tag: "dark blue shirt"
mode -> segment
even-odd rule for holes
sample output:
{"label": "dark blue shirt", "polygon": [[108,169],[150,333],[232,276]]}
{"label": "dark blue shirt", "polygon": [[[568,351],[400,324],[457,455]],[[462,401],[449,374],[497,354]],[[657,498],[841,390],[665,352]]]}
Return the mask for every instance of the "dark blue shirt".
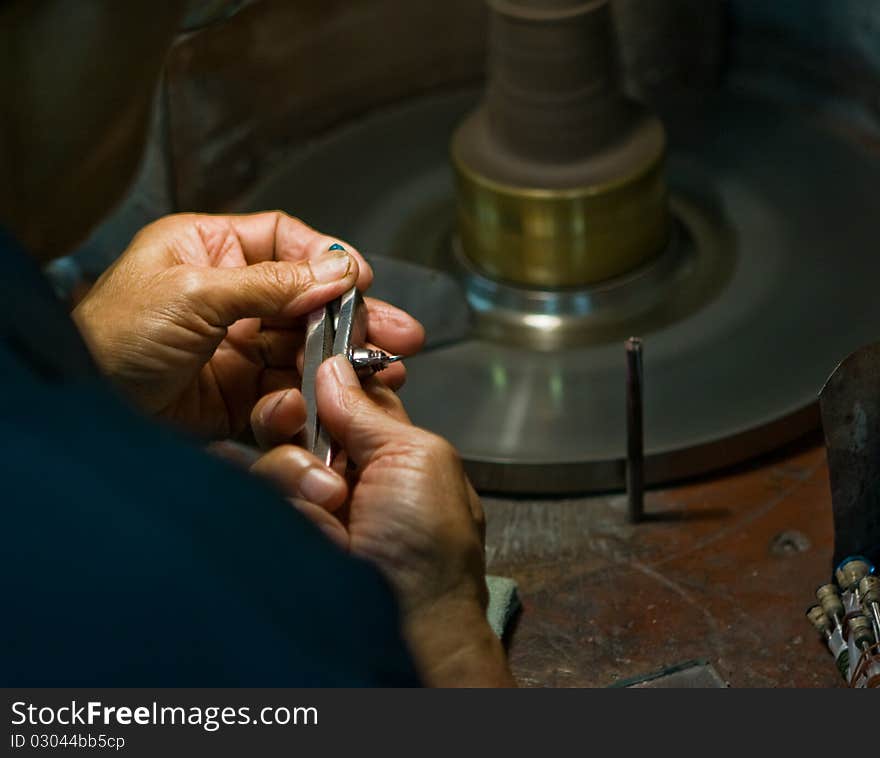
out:
{"label": "dark blue shirt", "polygon": [[333,546],[273,490],[141,416],[115,395],[99,376],[72,322],[31,260],[0,231],[0,618],[0,686],[366,686],[418,684],[400,635],[396,607],[388,587],[371,567],[347,556]]}

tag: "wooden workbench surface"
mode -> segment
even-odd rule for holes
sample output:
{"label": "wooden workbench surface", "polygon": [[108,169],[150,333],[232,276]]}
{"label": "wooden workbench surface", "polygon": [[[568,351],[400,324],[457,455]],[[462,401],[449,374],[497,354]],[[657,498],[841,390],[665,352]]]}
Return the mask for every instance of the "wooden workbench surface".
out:
{"label": "wooden workbench surface", "polygon": [[524,608],[509,638],[513,670],[522,686],[609,686],[691,660],[707,660],[732,687],[829,687],[842,685],[830,656],[803,615],[817,586],[829,580],[833,537],[825,451],[814,439],[768,459],[723,475],[672,488],[649,492],[645,503],[650,520],[635,527],[626,524],[623,495],[549,501],[483,498],[488,518],[487,551],[490,572],[517,579]]}

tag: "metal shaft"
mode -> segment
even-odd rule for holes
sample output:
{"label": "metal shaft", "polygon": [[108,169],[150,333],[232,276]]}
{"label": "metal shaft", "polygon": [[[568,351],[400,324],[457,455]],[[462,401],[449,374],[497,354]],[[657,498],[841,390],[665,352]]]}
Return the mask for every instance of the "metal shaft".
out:
{"label": "metal shaft", "polygon": [[863,606],[865,614],[871,621],[876,639],[880,641],[880,578],[873,575],[868,575],[861,579],[859,585],[859,592],[863,599]]}
{"label": "metal shaft", "polygon": [[626,341],[626,363],[627,367],[626,384],[627,440],[627,458],[626,477],[628,508],[628,518],[631,523],[637,523],[642,519],[644,508],[644,451],[642,343],[640,339],[632,337]]}
{"label": "metal shaft", "polygon": [[569,163],[589,156],[607,146],[628,126],[631,113],[621,90],[616,38],[609,0],[490,0],[490,37],[486,101],[491,129],[507,149],[527,160]]}
{"label": "metal shaft", "polygon": [[845,610],[839,595],[839,591],[836,585],[831,583],[820,586],[816,591],[816,596],[823,610],[839,632],[845,638],[845,632],[843,626],[843,619],[845,615]]}
{"label": "metal shaft", "polygon": [[870,613],[870,618],[875,636],[880,641],[880,603],[876,602],[871,602],[868,606],[868,610]]}

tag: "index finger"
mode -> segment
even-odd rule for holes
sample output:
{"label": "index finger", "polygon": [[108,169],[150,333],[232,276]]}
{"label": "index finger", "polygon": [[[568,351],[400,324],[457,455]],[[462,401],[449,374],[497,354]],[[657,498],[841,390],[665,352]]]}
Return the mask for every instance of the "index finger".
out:
{"label": "index finger", "polygon": [[372,298],[364,298],[367,312],[367,339],[382,349],[392,353],[412,356],[423,347],[425,340],[425,330],[421,323],[405,311],[386,302]]}
{"label": "index finger", "polygon": [[196,227],[204,245],[214,249],[215,265],[220,267],[240,265],[228,251],[237,242],[246,265],[275,260],[297,262],[314,259],[324,254],[335,244],[339,244],[357,260],[359,267],[358,288],[363,291],[372,283],[373,275],[372,269],[356,248],[335,237],[321,233],[302,221],[281,211],[271,211],[260,213],[237,215],[187,214],[168,218],[184,220]]}

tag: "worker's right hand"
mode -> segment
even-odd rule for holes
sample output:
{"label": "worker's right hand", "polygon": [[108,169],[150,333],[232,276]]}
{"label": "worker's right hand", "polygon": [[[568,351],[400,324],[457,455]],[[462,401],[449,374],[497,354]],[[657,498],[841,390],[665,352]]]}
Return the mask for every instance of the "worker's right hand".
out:
{"label": "worker's right hand", "polygon": [[411,425],[395,392],[373,378],[363,387],[347,359],[338,356],[323,363],[317,377],[318,410],[323,424],[340,444],[357,471],[350,491],[344,479],[305,451],[288,445],[269,452],[254,467],[254,471],[276,480],[290,497],[299,498],[298,507],[351,553],[375,564],[394,586],[403,612],[403,630],[425,682],[437,686],[507,686],[513,683],[501,644],[490,628],[485,617],[487,597],[482,531],[483,516],[479,500],[466,477],[454,448],[441,438]]}
{"label": "worker's right hand", "polygon": [[[279,423],[270,430],[275,438],[298,431],[288,425],[305,416],[296,361],[305,338],[305,316],[356,286],[365,291],[372,279],[372,269],[354,248],[338,249],[340,242],[279,211],[245,215],[176,214],[159,220],[144,228],[74,310],[73,317],[101,370],[139,408],[211,439],[234,437],[244,430],[256,405]],[[412,354],[420,348],[424,333],[419,323],[395,307],[371,299],[367,300],[367,338],[378,347],[395,353]],[[396,363],[381,374],[384,382],[399,387],[406,372]]]}

